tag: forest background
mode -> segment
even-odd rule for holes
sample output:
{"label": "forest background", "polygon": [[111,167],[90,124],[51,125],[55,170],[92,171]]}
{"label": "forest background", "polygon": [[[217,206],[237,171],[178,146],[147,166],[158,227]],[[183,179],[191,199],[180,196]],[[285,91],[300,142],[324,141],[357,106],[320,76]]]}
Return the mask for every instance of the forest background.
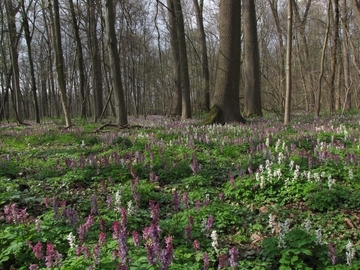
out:
{"label": "forest background", "polygon": [[[95,121],[105,117],[124,114],[137,116],[153,114],[178,115],[187,118],[208,111],[216,102],[215,94],[219,51],[221,29],[218,0],[151,1],[61,1],[28,0],[16,1],[6,0],[1,2],[0,25],[0,119],[14,118],[21,124],[25,118],[39,122],[41,118],[57,118],[65,116],[65,124],[70,126],[73,117],[91,118]],[[235,14],[241,22],[241,43],[239,103],[245,117],[271,111],[283,116],[286,105],[287,71],[291,70],[291,107],[293,111],[314,113],[318,116],[322,112],[333,112],[359,108],[358,74],[360,70],[359,57],[359,45],[360,4],[358,0],[310,1],[295,1],[261,0],[263,1],[242,1],[242,13],[236,9]],[[291,19],[291,63],[287,62],[289,19]],[[117,56],[117,71],[112,70],[112,56]],[[123,117],[118,123],[127,125],[127,119]],[[223,38],[225,43],[232,42]]]}

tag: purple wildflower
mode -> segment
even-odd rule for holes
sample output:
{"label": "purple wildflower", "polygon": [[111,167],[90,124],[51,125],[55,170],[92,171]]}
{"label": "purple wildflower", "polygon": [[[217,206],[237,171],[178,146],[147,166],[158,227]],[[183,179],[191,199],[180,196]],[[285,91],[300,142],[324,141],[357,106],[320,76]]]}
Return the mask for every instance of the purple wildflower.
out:
{"label": "purple wildflower", "polygon": [[61,260],[62,256],[59,252],[55,250],[54,246],[52,243],[48,243],[47,246],[46,250],[45,263],[46,267],[49,268],[56,266],[59,267],[61,266]]}
{"label": "purple wildflower", "polygon": [[137,248],[140,246],[140,235],[135,231],[133,231],[132,234],[132,240],[134,244]]}
{"label": "purple wildflower", "polygon": [[179,207],[180,203],[180,199],[178,194],[176,190],[173,193],[173,200],[172,198],[173,205],[175,212],[178,212]]}
{"label": "purple wildflower", "polygon": [[30,270],[38,270],[39,268],[40,267],[36,264],[30,264],[29,269]]}
{"label": "purple wildflower", "polygon": [[206,229],[208,233],[211,229],[213,225],[213,221],[214,219],[213,215],[210,214],[210,215],[207,221],[207,224]]}
{"label": "purple wildflower", "polygon": [[90,210],[91,215],[95,215],[99,214],[98,205],[96,195],[93,195],[91,198],[91,212]]}
{"label": "purple wildflower", "polygon": [[34,246],[33,245],[32,250],[36,258],[41,259],[44,257],[42,250],[43,246],[42,248],[42,244],[43,243],[39,242]]}
{"label": "purple wildflower", "polygon": [[183,200],[183,203],[186,209],[190,209],[189,208],[188,193],[186,192],[184,192],[182,200]]}
{"label": "purple wildflower", "polygon": [[333,243],[329,243],[329,249],[328,253],[330,257],[332,264],[335,265],[336,263],[336,251],[335,247]]}
{"label": "purple wildflower", "polygon": [[209,268],[208,269],[209,265],[209,256],[206,252],[204,253],[203,254],[203,259],[204,265],[203,270],[208,270]]}
{"label": "purple wildflower", "polygon": [[223,254],[219,256],[219,260],[218,269],[227,268],[229,264],[228,258],[227,254]]}
{"label": "purple wildflower", "polygon": [[102,232],[100,232],[99,235],[98,243],[101,247],[102,246],[106,244],[106,233]]}
{"label": "purple wildflower", "polygon": [[163,270],[167,270],[172,261],[174,256],[173,254],[174,252],[172,244],[173,238],[170,236],[169,236],[165,238],[166,248],[163,250],[162,251],[160,256],[161,268],[159,269]]}
{"label": "purple wildflower", "polygon": [[195,251],[198,252],[200,248],[200,244],[198,240],[194,240],[193,245]]}
{"label": "purple wildflower", "polygon": [[230,266],[234,268],[237,268],[237,264],[239,253],[239,252],[235,246],[233,247],[229,250],[229,254],[230,256],[229,258]]}

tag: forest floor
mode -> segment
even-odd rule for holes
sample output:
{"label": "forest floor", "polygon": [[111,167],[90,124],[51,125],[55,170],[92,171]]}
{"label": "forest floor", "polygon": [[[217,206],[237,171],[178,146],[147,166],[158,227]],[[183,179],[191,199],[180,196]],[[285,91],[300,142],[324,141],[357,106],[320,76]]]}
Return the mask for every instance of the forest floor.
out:
{"label": "forest floor", "polygon": [[261,269],[360,269],[360,115],[328,117],[316,120],[309,116],[295,115],[291,125],[285,126],[276,118],[249,119],[246,125],[232,123],[224,125],[200,126],[201,119],[182,121],[156,116],[129,119],[130,127],[121,129],[111,128],[95,131],[100,125],[79,123],[68,129],[63,129],[54,121],[28,126],[17,126],[13,124],[0,124],[0,269]]}

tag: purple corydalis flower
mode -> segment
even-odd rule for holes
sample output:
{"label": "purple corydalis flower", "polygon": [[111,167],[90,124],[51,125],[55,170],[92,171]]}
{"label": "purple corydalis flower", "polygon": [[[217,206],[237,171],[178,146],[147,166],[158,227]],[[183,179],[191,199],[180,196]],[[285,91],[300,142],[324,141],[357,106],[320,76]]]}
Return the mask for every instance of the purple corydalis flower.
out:
{"label": "purple corydalis flower", "polygon": [[231,171],[229,174],[230,181],[230,185],[231,183],[232,188],[235,188],[235,179],[233,174],[232,173]]}
{"label": "purple corydalis flower", "polygon": [[140,236],[138,232],[134,231],[132,233],[132,240],[134,244],[137,248],[140,246]]}
{"label": "purple corydalis flower", "polygon": [[90,210],[91,215],[95,215],[99,214],[98,207],[97,199],[96,195],[92,195],[91,200],[91,212]]}
{"label": "purple corydalis flower", "polygon": [[213,225],[214,218],[213,215],[210,215],[207,221],[206,231],[207,229],[208,233],[211,229]]}
{"label": "purple corydalis flower", "polygon": [[204,265],[203,269],[205,270],[208,270],[209,264],[209,256],[206,252],[204,253],[203,254],[203,263],[204,261],[203,267]]}
{"label": "purple corydalis flower", "polygon": [[42,259],[44,256],[42,250],[43,247],[41,242],[38,242],[36,245],[32,246],[31,246],[35,257],[39,259]]}
{"label": "purple corydalis flower", "polygon": [[22,209],[19,209],[17,205],[15,203],[13,204],[4,206],[4,213],[6,221],[6,222],[11,223],[24,223],[27,221],[28,215],[26,208]]}
{"label": "purple corydalis flower", "polygon": [[200,248],[200,244],[198,240],[194,240],[193,245],[195,252],[198,252]]}
{"label": "purple corydalis flower", "polygon": [[182,201],[183,199],[183,203],[186,209],[189,209],[189,207],[188,194],[189,193],[185,192],[183,194]]}
{"label": "purple corydalis flower", "polygon": [[237,268],[237,264],[239,253],[239,252],[236,247],[232,247],[229,251],[230,258],[229,256],[229,258],[230,266],[234,268]]}
{"label": "purple corydalis flower", "polygon": [[46,252],[45,260],[45,264],[47,268],[50,268],[55,266],[60,267],[61,263],[61,260],[62,256],[59,252],[55,250],[54,246],[52,243],[48,243],[47,245]]}
{"label": "purple corydalis flower", "polygon": [[30,264],[29,269],[30,270],[38,270],[39,268],[40,267],[36,264]]}
{"label": "purple corydalis flower", "polygon": [[173,203],[173,207],[176,213],[177,212],[178,212],[179,207],[180,203],[180,199],[178,194],[176,190],[173,193],[173,197],[172,201]]}
{"label": "purple corydalis flower", "polygon": [[174,252],[172,244],[173,238],[170,236],[169,236],[165,238],[166,248],[163,250],[162,251],[160,256],[161,268],[159,269],[163,270],[167,270],[172,261],[174,256],[173,254]]}
{"label": "purple corydalis flower", "polygon": [[102,232],[100,232],[99,235],[98,244],[101,246],[105,245],[106,241],[106,233]]}
{"label": "purple corydalis flower", "polygon": [[336,251],[335,247],[333,243],[329,243],[329,249],[328,253],[330,257],[332,264],[335,265],[336,263]]}

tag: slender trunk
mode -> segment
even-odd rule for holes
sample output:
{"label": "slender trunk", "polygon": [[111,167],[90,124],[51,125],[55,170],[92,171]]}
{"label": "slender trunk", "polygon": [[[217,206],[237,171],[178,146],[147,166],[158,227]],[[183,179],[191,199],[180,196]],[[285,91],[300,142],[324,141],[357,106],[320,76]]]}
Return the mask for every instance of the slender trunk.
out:
{"label": "slender trunk", "polygon": [[182,92],[182,113],[181,118],[186,119],[191,118],[191,112],[190,89],[190,81],[188,67],[187,53],[185,37],[184,22],[182,11],[181,2],[180,0],[174,0],[174,5],[175,15],[177,19],[176,24],[177,28],[178,42],[179,49],[180,69],[181,74]]}
{"label": "slender trunk", "polygon": [[80,117],[82,118],[86,118],[86,105],[85,84],[85,71],[83,54],[82,47],[78,24],[76,16],[74,7],[73,0],[68,0],[69,3],[72,21],[75,37],[77,54],[77,58],[79,73],[79,88],[81,100],[81,108]]}
{"label": "slender trunk", "polygon": [[320,72],[318,80],[318,94],[317,99],[316,114],[316,118],[319,118],[320,114],[321,106],[321,94],[322,82],[324,70],[324,65],[326,50],[330,30],[331,16],[330,17],[332,1],[330,0],[328,5],[327,14],[327,24],[325,36],[323,45],[321,58],[320,67]]}
{"label": "slender trunk", "polygon": [[286,92],[285,109],[284,120],[284,124],[287,125],[290,123],[291,104],[292,84],[292,66],[291,68],[292,60],[292,56],[291,58],[292,50],[292,19],[293,15],[292,8],[292,0],[288,0],[288,11],[287,30],[287,34],[286,65]]}
{"label": "slender trunk", "polygon": [[125,103],[124,92],[121,78],[120,59],[117,46],[117,42],[115,28],[114,24],[115,22],[115,7],[112,0],[105,0],[105,16],[106,30],[108,38],[108,45],[109,61],[111,76],[112,85],[114,90],[115,100],[116,120],[118,125],[123,126],[128,125],[127,118],[127,113]]}
{"label": "slender trunk", "polygon": [[16,27],[15,18],[17,11],[12,0],[4,0],[6,12],[7,22],[9,37],[10,56],[12,65],[12,73],[13,89],[12,87],[13,95],[14,107],[17,123],[23,123],[23,112],[21,108],[21,100],[20,79],[18,57],[18,53],[17,49],[18,45],[18,36]]}
{"label": "slender trunk", "polygon": [[64,62],[62,46],[61,41],[61,34],[59,8],[59,4],[58,0],[53,0],[53,8],[49,1],[49,6],[50,16],[52,20],[52,29],[53,43],[55,51],[55,62],[57,75],[57,79],[58,85],[60,92],[61,101],[64,117],[66,127],[71,126],[71,119],[69,111],[67,96],[66,91],[65,73],[64,68]]}
{"label": "slender trunk", "polygon": [[171,46],[172,62],[174,81],[175,88],[174,95],[174,101],[175,105],[172,112],[173,115],[181,116],[182,104],[181,99],[182,93],[181,84],[180,61],[179,57],[178,36],[176,28],[176,19],[174,11],[174,5],[172,0],[167,0],[168,10],[169,24],[170,40]]}
{"label": "slender trunk", "polygon": [[331,67],[330,88],[330,111],[332,114],[335,110],[335,81],[336,73],[337,59],[339,40],[339,20],[340,16],[339,5],[339,0],[334,0],[334,30],[333,43],[331,55]]}
{"label": "slender trunk", "polygon": [[203,85],[201,105],[201,109],[205,111],[209,111],[210,107],[210,81],[209,70],[207,50],[206,38],[203,21],[203,14],[202,10],[203,4],[203,0],[201,1],[200,6],[198,0],[193,0],[198,30],[199,37],[201,48],[201,63],[202,67]]}

